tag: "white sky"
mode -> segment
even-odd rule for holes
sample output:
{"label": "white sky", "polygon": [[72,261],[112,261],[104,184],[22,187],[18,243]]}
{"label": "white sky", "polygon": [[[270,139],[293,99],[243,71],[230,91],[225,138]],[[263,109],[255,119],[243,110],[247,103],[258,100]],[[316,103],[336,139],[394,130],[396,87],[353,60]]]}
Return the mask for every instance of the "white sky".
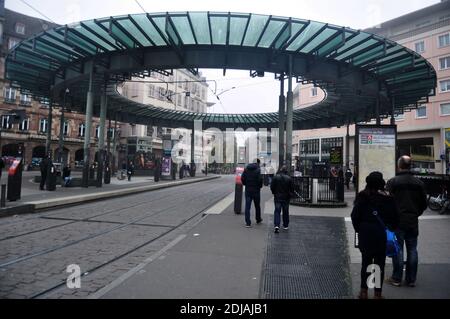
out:
{"label": "white sky", "polygon": [[[358,29],[363,29],[417,10],[439,2],[438,0],[291,0],[166,0],[138,0],[147,12],[186,11],[214,11],[255,13],[308,19]],[[274,80],[273,74],[268,74],[263,78],[250,79],[248,71],[236,71],[228,70],[226,77],[222,77],[222,70],[202,70],[203,74],[209,79],[217,80],[217,94],[229,89],[220,96],[221,103],[217,103],[211,111],[229,113],[249,113],[270,112],[278,110],[279,82]],[[24,0],[55,22],[61,24],[66,24],[96,18],[126,14],[143,12],[135,0]],[[44,18],[20,0],[6,0],[5,4],[6,8],[29,15]],[[218,102],[214,95],[210,94],[209,101]]]}

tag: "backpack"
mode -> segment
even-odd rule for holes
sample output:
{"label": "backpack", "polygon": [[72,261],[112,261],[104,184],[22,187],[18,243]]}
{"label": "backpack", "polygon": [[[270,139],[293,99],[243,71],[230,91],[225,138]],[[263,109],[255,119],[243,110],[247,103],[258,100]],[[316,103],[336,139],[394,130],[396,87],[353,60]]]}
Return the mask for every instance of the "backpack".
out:
{"label": "backpack", "polygon": [[385,230],[386,234],[386,256],[389,257],[393,257],[398,255],[401,249],[396,236],[394,232],[390,231],[385,225],[381,219],[378,215],[378,212],[374,210],[372,215],[374,215]]}

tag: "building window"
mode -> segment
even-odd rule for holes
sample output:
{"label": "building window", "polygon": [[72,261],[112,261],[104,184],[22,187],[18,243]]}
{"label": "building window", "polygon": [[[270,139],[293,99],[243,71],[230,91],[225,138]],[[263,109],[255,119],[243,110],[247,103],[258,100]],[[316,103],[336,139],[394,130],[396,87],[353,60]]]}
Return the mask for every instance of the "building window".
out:
{"label": "building window", "polygon": [[10,50],[14,48],[20,41],[19,39],[13,38],[9,38],[8,43],[8,50]]}
{"label": "building window", "polygon": [[25,106],[30,106],[31,104],[31,96],[26,94],[20,94],[20,105]]}
{"label": "building window", "polygon": [[177,97],[177,106],[182,106],[182,96],[179,94]]}
{"label": "building window", "polygon": [[415,43],[415,51],[420,54],[424,52],[425,52],[425,45],[424,41],[420,41],[420,42]]}
{"label": "building window", "polygon": [[12,129],[12,124],[10,120],[10,116],[2,116],[2,128],[5,129]]}
{"label": "building window", "polygon": [[154,98],[155,96],[155,86],[150,84],[148,86],[148,97],[150,97]]}
{"label": "building window", "polygon": [[97,126],[95,132],[95,138],[99,138],[100,130],[100,126]]}
{"label": "building window", "polygon": [[425,105],[423,105],[419,107],[416,110],[416,118],[426,118],[427,116],[427,109]]}
{"label": "building window", "polygon": [[15,32],[22,35],[25,35],[25,25],[21,23],[16,23],[15,28]]}
{"label": "building window", "polygon": [[78,133],[79,137],[84,137],[85,135],[85,124],[83,123],[79,125]]}
{"label": "building window", "polygon": [[16,97],[16,89],[12,88],[5,88],[4,91],[4,99],[6,103],[15,103]]}
{"label": "building window", "polygon": [[446,92],[450,91],[450,80],[443,80],[445,81],[440,81],[440,88],[441,92]]}
{"label": "building window", "polygon": [[190,108],[190,98],[187,96],[185,96],[185,98],[184,107],[188,109]]}
{"label": "building window", "polygon": [[311,96],[313,97],[317,96],[317,87],[313,87],[312,89],[311,87]]}
{"label": "building window", "polygon": [[44,133],[46,133],[48,128],[48,123],[47,119],[40,119],[39,126],[39,132]]}
{"label": "building window", "polygon": [[445,69],[450,68],[450,56],[446,57],[444,57],[439,59],[439,62],[440,70],[444,70]]}
{"label": "building window", "polygon": [[445,103],[440,105],[440,115],[443,116],[450,115],[450,103]]}
{"label": "building window", "polygon": [[165,88],[161,87],[159,87],[158,90],[158,99],[161,100],[165,100],[166,92],[165,93]]}
{"label": "building window", "polygon": [[450,33],[447,33],[447,34],[439,36],[438,39],[438,47],[440,48],[445,47],[450,45]]}
{"label": "building window", "polygon": [[64,136],[68,136],[69,132],[69,121],[65,121],[64,124],[63,128],[63,132]]}
{"label": "building window", "polygon": [[29,119],[25,119],[20,123],[19,124],[19,130],[22,131],[28,131],[29,129]]}

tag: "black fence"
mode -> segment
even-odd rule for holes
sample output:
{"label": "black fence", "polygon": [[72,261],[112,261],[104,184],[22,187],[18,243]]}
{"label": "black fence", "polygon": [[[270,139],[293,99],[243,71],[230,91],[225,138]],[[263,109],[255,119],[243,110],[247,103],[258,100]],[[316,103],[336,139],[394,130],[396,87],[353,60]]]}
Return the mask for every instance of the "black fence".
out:
{"label": "black fence", "polygon": [[[318,178],[317,193],[317,203],[339,203],[344,202],[344,179],[337,177],[324,177]],[[294,197],[291,201],[295,204],[303,204],[312,203],[313,199],[313,178],[308,176],[302,177],[293,177],[294,189]]]}

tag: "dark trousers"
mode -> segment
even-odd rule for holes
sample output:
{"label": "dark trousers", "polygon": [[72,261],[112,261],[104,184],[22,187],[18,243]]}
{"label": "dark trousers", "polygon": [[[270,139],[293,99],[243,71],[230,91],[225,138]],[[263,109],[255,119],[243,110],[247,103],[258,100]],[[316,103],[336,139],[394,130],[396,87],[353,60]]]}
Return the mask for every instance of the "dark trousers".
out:
{"label": "dark trousers", "polygon": [[403,278],[404,254],[404,247],[406,244],[406,269],[405,280],[407,284],[411,283],[415,283],[417,275],[418,265],[418,253],[417,249],[418,239],[418,234],[417,230],[411,229],[413,230],[400,230],[396,231],[397,240],[401,248],[400,253],[393,257],[393,270],[392,279],[401,282]]}
{"label": "dark trousers", "polygon": [[384,253],[380,254],[366,253],[362,252],[362,256],[361,277],[361,288],[368,289],[367,280],[371,274],[369,268],[369,272],[367,272],[368,266],[374,264],[379,266],[381,271],[380,276],[381,276],[380,280],[380,284],[379,288],[375,286],[375,291],[381,292],[384,279],[385,265],[385,261],[386,257]]}
{"label": "dark trousers", "polygon": [[288,227],[289,225],[289,200],[275,200],[274,203],[275,203],[274,220],[274,226],[276,227],[280,227],[281,219],[281,212],[282,210],[283,227]]}
{"label": "dark trousers", "polygon": [[131,181],[132,174],[128,174],[128,181]]}
{"label": "dark trousers", "polygon": [[252,201],[254,202],[255,206],[256,217],[256,221],[258,222],[262,220],[261,216],[260,197],[260,192],[247,192],[246,190],[245,195],[246,200],[245,207],[245,219],[246,225],[250,226],[251,225],[250,212]]}
{"label": "dark trousers", "polygon": [[41,172],[41,176],[40,187],[41,190],[44,190],[44,187],[46,183],[47,176],[47,172],[43,173],[45,172]]}

